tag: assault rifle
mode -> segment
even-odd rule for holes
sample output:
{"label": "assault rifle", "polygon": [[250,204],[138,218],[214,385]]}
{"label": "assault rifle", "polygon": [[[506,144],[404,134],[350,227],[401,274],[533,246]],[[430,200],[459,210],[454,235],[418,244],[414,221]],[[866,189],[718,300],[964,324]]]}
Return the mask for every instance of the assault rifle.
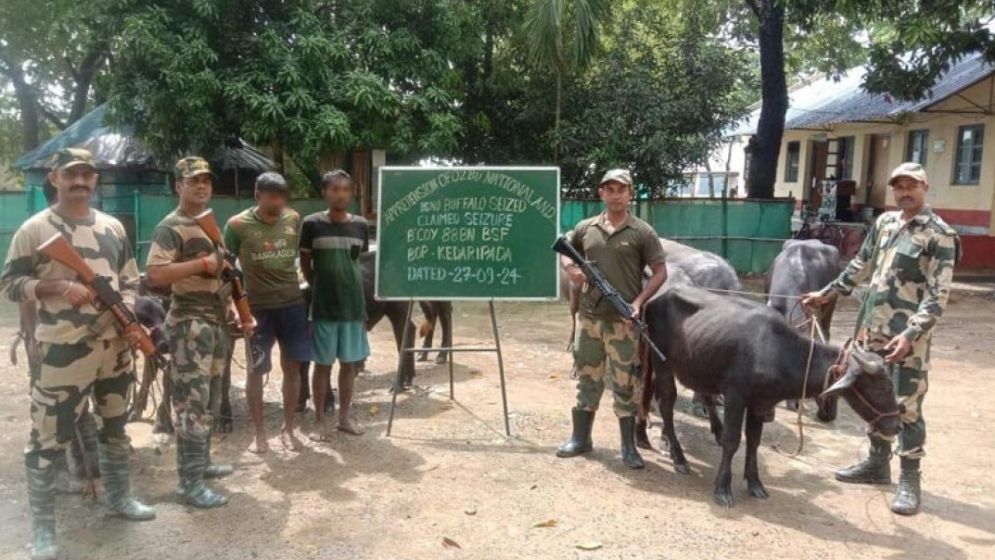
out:
{"label": "assault rifle", "polygon": [[635,319],[631,318],[633,311],[632,307],[607,280],[595,263],[584,258],[569,242],[565,236],[561,236],[553,243],[552,250],[568,258],[580,267],[586,276],[588,283],[605,297],[623,319],[630,320],[639,332],[643,340],[662,362],[667,360],[659,348],[652,340],[649,335],[647,326],[642,319]]}
{"label": "assault rifle", "polygon": [[124,333],[135,336],[137,340],[132,346],[147,358],[152,358],[158,355],[155,345],[137,319],[133,312],[124,305],[120,292],[112,287],[107,277],[97,275],[77,251],[61,233],[57,233],[36,249],[51,259],[75,271],[81,281],[96,297],[99,303],[110,311]]}
{"label": "assault rifle", "polygon": [[213,243],[222,253],[222,279],[232,284],[232,298],[239,322],[245,335],[246,369],[248,373],[252,373],[254,361],[249,331],[255,324],[255,320],[252,316],[247,294],[245,290],[241,273],[234,266],[235,255],[230,254],[224,244],[222,233],[215,219],[212,209],[207,209],[193,218],[195,221]]}

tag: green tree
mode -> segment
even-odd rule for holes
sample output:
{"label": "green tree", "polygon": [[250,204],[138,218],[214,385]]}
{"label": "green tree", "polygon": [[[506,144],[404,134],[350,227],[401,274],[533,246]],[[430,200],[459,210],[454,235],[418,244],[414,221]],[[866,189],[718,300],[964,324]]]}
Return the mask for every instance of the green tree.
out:
{"label": "green tree", "polygon": [[241,0],[198,0],[191,3],[125,1],[122,34],[109,89],[113,119],[131,123],[159,156],[168,159],[185,150],[208,150],[237,135],[259,144],[271,145],[278,157],[284,153],[314,179],[317,156],[358,147],[384,147],[399,156],[413,158],[454,152],[460,132],[460,122],[453,105],[462,84],[449,56],[450,49],[459,45],[462,34],[476,31],[462,28],[447,3],[440,0],[356,0],[348,3],[314,0],[270,0],[252,3],[249,10]]}
{"label": "green tree", "polygon": [[[744,20],[742,6],[728,0],[714,0],[713,9],[726,13],[734,28],[755,35],[759,49],[762,84],[762,106],[750,162],[751,173],[745,186],[750,197],[769,198],[773,195],[777,164],[788,103],[786,70],[791,70],[792,59],[807,58],[810,66],[833,75],[857,61],[868,61],[863,87],[874,93],[888,93],[902,99],[918,99],[928,94],[937,77],[955,61],[971,52],[983,52],[989,60],[995,60],[995,37],[989,27],[995,13],[995,1],[984,0],[744,0],[748,16]],[[785,53],[786,46],[803,45],[793,57]],[[866,35],[866,47],[857,41],[858,34]]]}
{"label": "green tree", "polygon": [[470,0],[453,3],[453,9],[462,14],[463,25],[479,32],[465,35],[465,42],[454,54],[454,60],[463,77],[462,97],[458,103],[462,130],[457,151],[454,155],[463,163],[531,163],[549,161],[551,156],[548,140],[553,113],[548,101],[556,94],[546,69],[536,69],[530,60],[523,29],[524,22],[531,0]]}
{"label": "green tree", "polygon": [[747,52],[732,50],[708,33],[708,23],[699,11],[688,9],[695,1],[684,0],[667,7],[654,3],[637,3],[622,10],[616,24],[606,33],[606,55],[592,64],[590,72],[567,92],[569,109],[563,119],[563,181],[570,195],[591,196],[596,179],[609,167],[625,166],[631,170],[635,181],[656,197],[666,196],[668,188],[682,182],[687,169],[706,160],[713,145],[719,141],[722,131],[745,114],[750,101],[742,85],[751,79]]}
{"label": "green tree", "polygon": [[583,70],[598,50],[600,28],[607,20],[613,3],[609,0],[535,0],[529,11],[525,23],[525,29],[530,57],[535,64],[552,72],[555,78],[555,101],[553,139],[553,162],[559,162],[560,130],[562,109],[563,79],[569,72]]}
{"label": "green tree", "polygon": [[110,52],[110,37],[106,31],[114,28],[109,19],[110,0],[93,0],[83,3],[66,0],[39,1],[35,0],[4,0],[0,5],[0,91],[9,87],[13,92],[21,125],[20,132],[21,148],[26,151],[37,146],[50,129],[63,129],[77,120],[91,107],[94,82],[105,71]]}

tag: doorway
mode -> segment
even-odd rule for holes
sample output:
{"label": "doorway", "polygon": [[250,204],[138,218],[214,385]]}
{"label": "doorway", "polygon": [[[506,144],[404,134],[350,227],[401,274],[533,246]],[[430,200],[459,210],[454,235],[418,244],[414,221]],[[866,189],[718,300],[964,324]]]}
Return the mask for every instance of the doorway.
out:
{"label": "doorway", "polygon": [[804,188],[805,192],[804,200],[810,204],[813,210],[818,209],[821,205],[822,199],[820,186],[826,175],[828,144],[826,140],[812,140],[811,143],[809,167],[810,172],[807,178],[807,183]]}
{"label": "doorway", "polygon": [[873,134],[869,136],[870,143],[868,172],[864,196],[860,203],[878,209],[883,209],[886,204],[887,185],[890,173],[889,165],[890,159],[891,136],[886,134]]}

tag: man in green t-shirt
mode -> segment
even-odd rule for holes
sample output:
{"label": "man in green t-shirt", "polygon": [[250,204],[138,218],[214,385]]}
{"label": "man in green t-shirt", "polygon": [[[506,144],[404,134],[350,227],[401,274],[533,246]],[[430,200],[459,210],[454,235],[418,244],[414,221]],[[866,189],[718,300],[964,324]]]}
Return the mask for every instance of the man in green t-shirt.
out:
{"label": "man in green t-shirt", "polygon": [[298,213],[289,207],[290,194],[286,180],[278,173],[268,172],[260,175],[255,182],[255,197],[258,205],[233,216],[224,229],[225,246],[238,260],[244,275],[249,302],[257,325],[252,342],[256,365],[246,380],[246,397],[255,431],[255,438],[249,449],[253,453],[266,453],[269,449],[263,411],[263,395],[262,376],[271,370],[270,354],[274,343],[279,342],[281,367],[283,376],[283,422],[280,438],[282,446],[287,450],[300,451],[304,446],[294,434],[295,407],[300,387],[300,364],[311,360],[308,338],[307,314],[298,276],[296,263],[301,219]]}
{"label": "man in green t-shirt", "polygon": [[338,430],[353,435],[361,435],[363,431],[350,416],[354,379],[359,369],[358,364],[367,358],[370,353],[365,326],[366,312],[359,256],[369,248],[368,224],[364,218],[350,214],[347,210],[354,196],[354,181],[345,171],[335,170],[322,176],[321,191],[330,209],[309,215],[303,220],[300,243],[301,269],[311,288],[312,298],[310,311],[311,327],[311,350],[315,366],[312,387],[318,431],[311,438],[319,441],[327,439],[324,417],[324,403],[330,379],[331,366],[337,358],[340,364],[339,381],[340,406],[338,410]]}
{"label": "man in green t-shirt", "polygon": [[[610,386],[614,399],[614,411],[619,420],[623,464],[630,468],[639,469],[645,466],[635,446],[634,431],[639,389],[638,334],[626,317],[619,316],[605,296],[589,285],[583,270],[564,256],[560,261],[575,284],[583,284],[580,317],[574,347],[575,368],[578,373],[577,402],[572,412],[573,436],[557,450],[558,457],[573,457],[593,450],[591,434],[594,418],[606,385]],[[634,192],[631,174],[625,169],[613,169],[606,173],[599,184],[598,191],[605,207],[604,213],[580,222],[574,230],[570,243],[586,258],[596,262],[608,281],[633,306],[632,318],[639,318],[643,306],[657,291],[666,279],[665,257],[657,235],[649,224],[630,214],[629,208]],[[643,272],[648,267],[653,274],[643,283]]]}

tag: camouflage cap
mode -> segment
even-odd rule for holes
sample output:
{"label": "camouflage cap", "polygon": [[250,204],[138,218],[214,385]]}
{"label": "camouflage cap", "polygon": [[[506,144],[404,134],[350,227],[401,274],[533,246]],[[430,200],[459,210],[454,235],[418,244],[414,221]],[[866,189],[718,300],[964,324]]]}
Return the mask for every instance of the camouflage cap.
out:
{"label": "camouflage cap", "polygon": [[195,156],[181,158],[175,165],[175,174],[177,179],[183,179],[206,173],[213,175],[209,163],[203,158]]}
{"label": "camouflage cap", "polygon": [[50,169],[54,171],[66,169],[79,165],[85,165],[90,167],[96,169],[95,161],[90,151],[79,148],[63,148],[56,152],[51,158],[49,164]]}
{"label": "camouflage cap", "polygon": [[617,169],[612,169],[606,172],[599,183],[599,187],[604,184],[612,181],[621,183],[632,188],[633,182],[630,172],[626,169],[616,168]]}
{"label": "camouflage cap", "polygon": [[890,187],[898,177],[909,177],[915,180],[928,184],[928,180],[926,172],[921,164],[913,162],[906,162],[895,168],[891,174],[888,184]]}

